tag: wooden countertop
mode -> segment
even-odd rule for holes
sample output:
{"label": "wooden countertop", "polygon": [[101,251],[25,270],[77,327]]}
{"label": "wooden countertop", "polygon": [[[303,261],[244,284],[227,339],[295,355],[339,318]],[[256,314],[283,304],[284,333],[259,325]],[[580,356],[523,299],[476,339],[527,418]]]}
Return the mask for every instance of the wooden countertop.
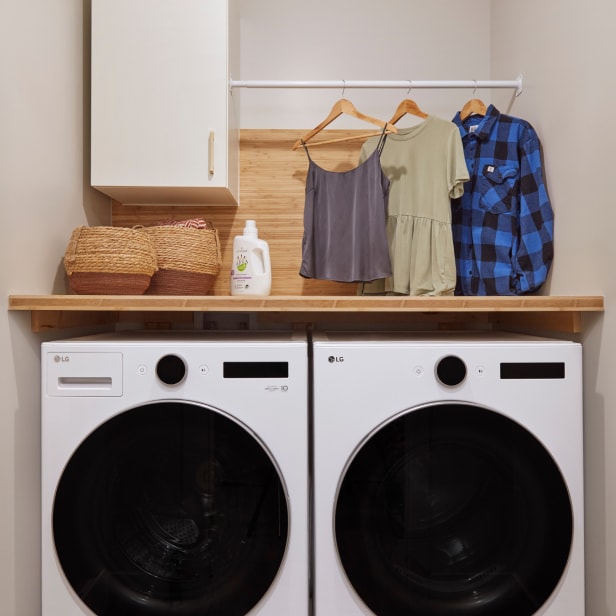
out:
{"label": "wooden countertop", "polygon": [[453,312],[476,311],[482,312],[603,311],[603,296],[530,296],[468,297],[350,296],[276,296],[258,297],[236,296],[167,296],[145,295],[134,296],[116,295],[110,296],[88,295],[9,295],[9,310],[45,311],[50,310],[89,311],[218,311],[230,312],[239,311],[328,312]]}
{"label": "wooden countertop", "polygon": [[491,328],[504,329],[513,328],[531,332],[556,332],[574,334],[582,332],[582,313],[601,313],[604,309],[603,297],[597,296],[418,297],[400,296],[311,296],[281,295],[254,297],[221,295],[201,296],[112,295],[9,295],[9,311],[31,311],[31,329],[35,332],[100,325],[113,327],[120,321],[140,324],[145,327],[162,328],[175,326],[195,327],[195,315],[201,314],[215,321],[217,313],[256,313],[259,323],[326,323],[330,325],[421,327],[446,329]]}

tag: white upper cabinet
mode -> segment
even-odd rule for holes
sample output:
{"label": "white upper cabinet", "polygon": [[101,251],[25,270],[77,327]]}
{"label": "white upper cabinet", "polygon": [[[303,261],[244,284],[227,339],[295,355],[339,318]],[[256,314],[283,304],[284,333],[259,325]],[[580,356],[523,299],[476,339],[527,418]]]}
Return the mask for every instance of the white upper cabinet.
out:
{"label": "white upper cabinet", "polygon": [[239,92],[230,93],[230,77],[239,78],[239,20],[233,0],[92,0],[91,185],[119,202],[126,204],[193,204],[236,205],[239,197]]}

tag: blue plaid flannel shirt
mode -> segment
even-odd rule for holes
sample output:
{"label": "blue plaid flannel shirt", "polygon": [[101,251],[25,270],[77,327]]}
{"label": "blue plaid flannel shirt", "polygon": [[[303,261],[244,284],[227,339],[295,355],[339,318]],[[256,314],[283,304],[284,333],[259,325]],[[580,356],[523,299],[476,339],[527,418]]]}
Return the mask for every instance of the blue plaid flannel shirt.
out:
{"label": "blue plaid flannel shirt", "polygon": [[470,181],[464,184],[464,196],[452,201],[452,227],[457,270],[456,295],[517,295],[534,291],[545,282],[553,257],[553,213],[544,182],[539,138],[531,125],[526,121],[500,113],[494,106],[490,104],[484,117],[470,116],[462,122],[459,111],[453,120],[460,130]]}

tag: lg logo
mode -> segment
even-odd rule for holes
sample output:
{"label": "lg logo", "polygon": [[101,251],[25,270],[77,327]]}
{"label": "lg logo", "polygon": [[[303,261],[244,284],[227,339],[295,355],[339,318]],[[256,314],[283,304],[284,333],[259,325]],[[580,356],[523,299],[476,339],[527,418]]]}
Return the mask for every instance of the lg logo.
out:
{"label": "lg logo", "polygon": [[344,357],[340,356],[329,356],[328,359],[329,363],[340,363],[344,362]]}
{"label": "lg logo", "polygon": [[68,362],[70,361],[69,356],[54,355],[54,362],[57,363],[63,363]]}

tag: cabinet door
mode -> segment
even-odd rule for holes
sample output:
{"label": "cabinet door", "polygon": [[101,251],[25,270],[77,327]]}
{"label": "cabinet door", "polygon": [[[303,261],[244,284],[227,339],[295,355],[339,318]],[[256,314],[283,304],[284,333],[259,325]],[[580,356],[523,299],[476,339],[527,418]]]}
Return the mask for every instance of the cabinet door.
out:
{"label": "cabinet door", "polygon": [[92,185],[124,203],[133,203],[234,202],[228,190],[228,140],[238,136],[229,122],[228,5],[227,0],[92,0]]}

